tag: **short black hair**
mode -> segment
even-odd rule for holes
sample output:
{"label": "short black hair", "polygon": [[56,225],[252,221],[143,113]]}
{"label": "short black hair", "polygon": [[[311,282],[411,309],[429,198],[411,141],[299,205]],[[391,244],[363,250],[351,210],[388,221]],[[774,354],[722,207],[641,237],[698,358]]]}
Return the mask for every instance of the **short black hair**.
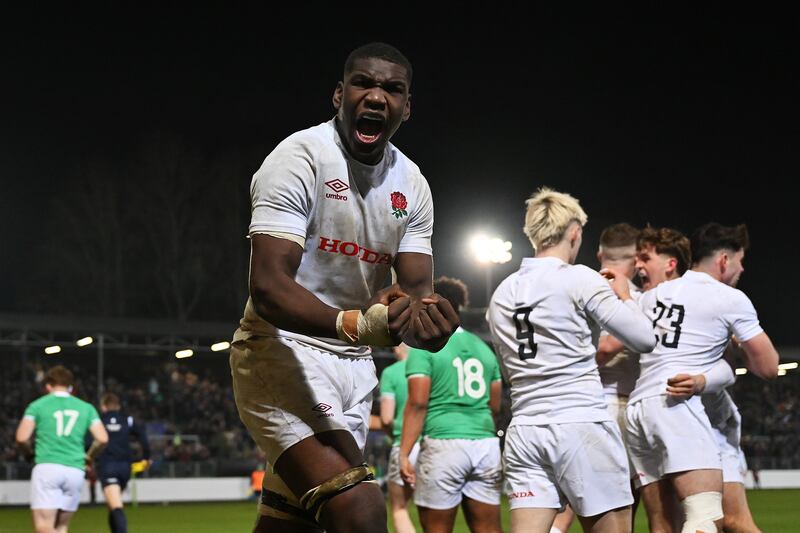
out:
{"label": "short black hair", "polygon": [[412,78],[413,70],[410,62],[405,55],[393,46],[382,42],[372,42],[358,47],[349,54],[344,65],[344,78],[353,70],[354,62],[359,59],[374,58],[382,59],[401,66],[406,69],[408,82],[410,85]]}
{"label": "short black hair", "polygon": [[725,249],[734,251],[745,250],[749,247],[749,236],[747,228],[745,224],[741,224],[736,226],[724,226],[715,222],[710,222],[696,229],[692,235],[691,240],[691,249],[693,260],[697,263],[715,254],[717,251]]}
{"label": "short black hair", "polygon": [[434,280],[433,284],[434,292],[447,299],[453,306],[457,313],[462,308],[468,306],[468,289],[465,283],[459,279],[443,276]]}
{"label": "short black hair", "polygon": [[640,234],[640,230],[625,222],[614,224],[605,228],[600,235],[600,245],[606,248],[613,248],[636,245],[637,240]]}

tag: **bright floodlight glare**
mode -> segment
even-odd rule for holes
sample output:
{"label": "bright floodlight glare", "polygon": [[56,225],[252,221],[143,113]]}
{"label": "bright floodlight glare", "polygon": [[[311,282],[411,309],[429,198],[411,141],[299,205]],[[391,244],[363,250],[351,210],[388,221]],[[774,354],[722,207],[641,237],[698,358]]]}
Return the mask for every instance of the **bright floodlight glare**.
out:
{"label": "bright floodlight glare", "polygon": [[788,370],[783,369],[779,369],[777,374],[778,376],[782,376],[786,375],[787,371]]}
{"label": "bright floodlight glare", "polygon": [[779,370],[790,370],[798,368],[798,362],[790,362],[792,363],[787,363],[779,364],[778,367]]}
{"label": "bright floodlight glare", "polygon": [[89,345],[93,343],[93,339],[91,336],[87,336],[76,341],[77,346],[82,347]]}
{"label": "bright floodlight glare", "polygon": [[470,239],[469,246],[477,261],[481,263],[492,263],[501,264],[510,261],[512,257],[511,250],[513,244],[509,241],[505,241],[499,238],[495,237],[490,238],[482,234],[477,234]]}
{"label": "bright floodlight glare", "polygon": [[53,345],[55,346],[49,346],[45,348],[44,352],[49,355],[57,354],[57,353],[61,352],[61,347],[57,345]]}
{"label": "bright floodlight glare", "polygon": [[189,349],[185,349],[176,352],[175,355],[176,358],[187,358],[193,356],[193,350]]}
{"label": "bright floodlight glare", "polygon": [[219,342],[211,345],[211,350],[215,352],[220,351],[222,351],[227,349],[230,347],[230,343],[226,341],[222,341],[224,342]]}
{"label": "bright floodlight glare", "polygon": [[737,375],[744,375],[748,372],[746,368],[736,368],[735,373]]}

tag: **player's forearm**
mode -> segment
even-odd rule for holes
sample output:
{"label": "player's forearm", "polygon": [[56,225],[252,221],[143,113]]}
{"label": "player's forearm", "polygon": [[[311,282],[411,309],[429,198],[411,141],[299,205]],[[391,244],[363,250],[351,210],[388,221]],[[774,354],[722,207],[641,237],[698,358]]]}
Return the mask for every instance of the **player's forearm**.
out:
{"label": "player's forearm", "polygon": [[403,415],[403,426],[401,435],[400,452],[402,454],[408,456],[419,438],[422,432],[427,411],[427,405],[413,405],[407,402]]}
{"label": "player's forearm", "polygon": [[613,359],[614,357],[624,349],[624,345],[611,335],[603,335],[599,338],[596,356],[596,361],[599,366],[603,366]]}
{"label": "player's forearm", "polygon": [[297,283],[291,277],[283,275],[270,280],[251,280],[251,286],[250,293],[256,313],[265,320],[278,328],[306,335],[333,338],[337,338],[336,321],[340,310],[324,303],[309,291]]}

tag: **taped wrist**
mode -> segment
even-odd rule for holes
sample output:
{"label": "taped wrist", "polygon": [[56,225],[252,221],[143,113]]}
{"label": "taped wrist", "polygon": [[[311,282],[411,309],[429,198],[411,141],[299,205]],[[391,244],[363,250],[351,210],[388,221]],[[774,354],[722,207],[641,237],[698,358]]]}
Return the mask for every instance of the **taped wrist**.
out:
{"label": "taped wrist", "polygon": [[341,311],[337,317],[336,327],[338,338],[352,345],[391,346],[396,344],[391,337],[388,327],[388,306],[378,303],[373,305],[364,313],[358,310]]}

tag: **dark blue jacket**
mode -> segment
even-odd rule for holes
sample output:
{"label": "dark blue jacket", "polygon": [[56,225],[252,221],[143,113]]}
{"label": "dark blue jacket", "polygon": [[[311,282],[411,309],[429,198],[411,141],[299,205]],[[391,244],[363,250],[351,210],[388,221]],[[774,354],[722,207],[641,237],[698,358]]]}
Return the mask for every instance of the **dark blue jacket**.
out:
{"label": "dark blue jacket", "polygon": [[101,414],[101,419],[108,433],[109,443],[97,458],[97,463],[114,462],[132,462],[130,443],[131,436],[136,437],[142,448],[142,459],[150,459],[150,450],[145,429],[134,421],[133,417],[123,414],[118,411],[111,411]]}

